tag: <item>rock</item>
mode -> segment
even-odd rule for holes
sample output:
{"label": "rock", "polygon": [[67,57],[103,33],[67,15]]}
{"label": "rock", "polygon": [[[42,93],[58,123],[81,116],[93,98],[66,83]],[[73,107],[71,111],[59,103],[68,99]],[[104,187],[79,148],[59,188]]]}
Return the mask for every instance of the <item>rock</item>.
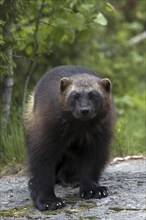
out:
{"label": "rock", "polygon": [[70,219],[79,220],[85,219],[114,220],[146,220],[146,208],[145,204],[146,194],[146,159],[140,159],[138,160],[128,160],[115,164],[109,165],[105,171],[101,180],[101,184],[106,186],[109,188],[110,194],[109,196],[103,199],[99,200],[94,199],[88,200],[81,200],[78,196],[78,188],[70,188],[72,187],[65,188],[61,186],[57,185],[56,188],[56,194],[66,200],[67,206],[61,210],[40,212],[33,207],[29,196],[29,192],[27,186],[28,178],[25,176],[10,176],[4,177],[0,179],[0,220],[18,220],[39,219],[64,220],[72,220]]}

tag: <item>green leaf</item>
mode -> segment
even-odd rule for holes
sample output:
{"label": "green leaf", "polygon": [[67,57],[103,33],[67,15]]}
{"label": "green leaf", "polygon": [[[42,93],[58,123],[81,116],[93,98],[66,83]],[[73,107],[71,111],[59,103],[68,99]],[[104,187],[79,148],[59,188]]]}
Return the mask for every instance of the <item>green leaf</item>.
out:
{"label": "green leaf", "polygon": [[106,5],[106,10],[110,12],[115,11],[115,9],[111,4],[107,2]]}
{"label": "green leaf", "polygon": [[33,49],[31,45],[28,45],[26,49],[26,53],[28,56],[32,55],[33,51]]}
{"label": "green leaf", "polygon": [[66,42],[73,43],[73,42],[75,38],[75,32],[74,34],[73,30],[68,30],[70,29],[66,30],[68,29],[64,29],[64,34],[62,38],[61,37],[61,41],[62,43]]}
{"label": "green leaf", "polygon": [[4,4],[4,0],[0,0],[0,5]]}
{"label": "green leaf", "polygon": [[0,25],[4,25],[6,22],[4,20],[0,20]]}
{"label": "green leaf", "polygon": [[48,25],[44,25],[44,23],[42,26],[41,24],[37,33],[37,40],[39,44],[43,41],[44,41],[49,37],[47,36],[51,33],[51,29]]}
{"label": "green leaf", "polygon": [[82,30],[84,27],[84,20],[85,22],[84,16],[80,13],[71,13],[73,14],[69,14],[67,17],[68,24],[74,28],[79,29],[77,30]]}
{"label": "green leaf", "polygon": [[107,25],[107,20],[102,13],[97,13],[99,14],[95,17],[94,22],[104,26]]}
{"label": "green leaf", "polygon": [[85,4],[81,4],[80,11],[83,12],[89,12],[95,8],[94,4],[86,3],[87,4],[83,3]]}
{"label": "green leaf", "polygon": [[67,23],[68,23],[66,19],[62,18],[58,17],[60,18],[56,18],[56,20],[55,18],[56,24],[61,26],[61,25],[65,26],[63,25],[67,25]]}
{"label": "green leaf", "polygon": [[52,42],[55,43],[53,42],[58,42],[59,43],[62,38],[64,34],[64,32],[63,28],[61,28],[58,26],[57,28],[53,28],[50,34]]}
{"label": "green leaf", "polygon": [[35,29],[34,25],[29,25],[31,26],[27,26],[24,28],[27,33],[30,34],[34,34],[34,29]]}
{"label": "green leaf", "polygon": [[80,40],[84,40],[88,38],[91,33],[91,30],[87,29],[85,29],[81,31],[78,33],[77,39]]}

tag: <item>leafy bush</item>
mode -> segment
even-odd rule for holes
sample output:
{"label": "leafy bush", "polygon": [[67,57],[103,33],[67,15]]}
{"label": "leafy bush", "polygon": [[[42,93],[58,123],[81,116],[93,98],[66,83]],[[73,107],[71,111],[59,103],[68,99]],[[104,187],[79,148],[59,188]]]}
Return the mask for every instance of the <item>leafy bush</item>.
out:
{"label": "leafy bush", "polygon": [[113,156],[118,156],[116,155],[123,156],[129,154],[144,154],[146,153],[145,148],[146,141],[145,136],[145,130],[146,132],[145,123],[145,93],[135,93],[135,95],[133,90],[133,96],[127,96],[120,98],[119,97],[114,100],[116,100],[117,108],[117,121],[115,131],[115,137],[113,143],[113,147],[112,152]]}

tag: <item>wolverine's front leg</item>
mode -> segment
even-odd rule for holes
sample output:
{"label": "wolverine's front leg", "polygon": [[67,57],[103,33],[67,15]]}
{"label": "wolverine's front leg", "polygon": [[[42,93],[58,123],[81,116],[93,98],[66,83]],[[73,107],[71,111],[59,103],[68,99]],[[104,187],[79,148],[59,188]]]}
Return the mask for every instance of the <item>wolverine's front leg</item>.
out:
{"label": "wolverine's front leg", "polygon": [[64,153],[64,146],[61,140],[56,141],[56,137],[59,137],[57,129],[54,132],[52,121],[49,121],[50,128],[46,125],[44,120],[41,121],[41,125],[37,119],[40,117],[36,117],[33,125],[33,122],[27,131],[26,129],[26,142],[28,150],[29,167],[31,178],[29,182],[29,186],[31,197],[35,207],[41,211],[46,210],[52,210],[64,207],[65,206],[65,202],[56,196],[54,191],[54,187],[56,179],[56,167],[58,163],[61,159]]}
{"label": "wolverine's front leg", "polygon": [[84,154],[81,159],[80,162],[80,180],[79,178],[80,185],[80,189],[79,193],[80,197],[86,199],[95,198],[99,199],[107,196],[108,195],[108,191],[106,187],[104,186],[100,186],[98,180],[99,182],[99,179],[104,165],[103,161],[101,164],[101,160],[105,158],[98,158],[98,155],[96,158],[96,152],[89,152],[85,154]]}
{"label": "wolverine's front leg", "polygon": [[34,153],[30,155],[30,169],[32,176],[32,177],[29,182],[29,186],[31,197],[36,208],[42,211],[45,210],[53,210],[61,208],[65,206],[65,201],[57,197],[56,196],[54,191],[55,179],[55,171],[56,163],[54,163],[53,159],[44,155],[40,155],[37,157],[35,157],[35,153]]}

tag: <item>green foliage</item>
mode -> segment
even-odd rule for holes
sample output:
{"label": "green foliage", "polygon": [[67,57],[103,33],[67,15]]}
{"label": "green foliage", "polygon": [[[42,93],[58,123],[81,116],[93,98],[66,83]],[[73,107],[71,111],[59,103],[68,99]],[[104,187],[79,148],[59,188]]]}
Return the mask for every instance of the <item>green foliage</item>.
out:
{"label": "green foliage", "polygon": [[9,0],[1,0],[0,3],[0,70],[1,76],[7,75],[9,70],[7,65],[9,61],[8,52],[7,52],[9,48],[14,48],[15,44],[16,44],[15,35],[12,30],[12,26],[13,26],[15,21],[17,24],[17,22],[20,17],[20,16],[24,11],[24,5],[26,5],[25,0],[19,0],[15,1]]}
{"label": "green foliage", "polygon": [[138,154],[145,154],[145,137],[144,114],[139,116],[136,111],[128,111],[126,116],[124,117],[119,117],[117,122],[116,124],[115,133],[115,137],[113,142],[112,151],[112,156],[122,156]]}
{"label": "green foliage", "polygon": [[107,25],[107,19],[102,15],[104,14],[100,13],[98,14],[97,14],[94,20],[95,23],[103,25]]}
{"label": "green foliage", "polygon": [[[145,1],[137,1],[135,5],[127,1],[101,0],[103,1],[92,0],[88,1],[84,0],[40,0],[30,1],[22,0],[12,1],[0,0],[0,9],[3,13],[0,16],[0,72],[4,75],[7,71],[7,64],[8,60],[6,52],[8,48],[13,48],[14,58],[16,65],[14,80],[15,80],[15,87],[13,93],[14,106],[11,119],[7,128],[2,130],[1,137],[0,152],[2,152],[2,158],[5,162],[14,158],[19,161],[23,158],[24,148],[23,130],[20,118],[21,111],[17,112],[16,109],[21,109],[21,105],[24,91],[23,88],[25,81],[28,68],[31,60],[34,60],[34,68],[30,77],[29,92],[31,92],[36,83],[45,71],[55,66],[68,64],[89,66],[103,76],[111,78],[113,86],[113,94],[116,105],[117,121],[115,132],[115,139],[113,143],[113,155],[123,155],[130,154],[145,153],[145,132],[144,119],[145,111],[144,107],[145,103],[145,87],[144,82],[145,76],[144,47],[143,40],[136,44],[129,40],[145,31]],[[7,35],[5,30],[10,30]]]}
{"label": "green foliage", "polygon": [[[79,1],[67,1],[63,0],[59,1],[50,0],[45,2],[42,6],[42,1],[30,1],[27,13],[28,16],[22,17],[22,25],[19,24],[14,27],[14,31],[15,31],[19,40],[18,47],[25,52],[27,56],[34,57],[34,48],[37,43],[39,46],[37,53],[42,54],[45,50],[47,54],[52,50],[53,46],[59,43],[64,44],[69,43],[73,43],[77,37],[77,36],[81,35],[81,38],[85,38],[92,34],[93,26],[99,25],[106,25],[107,21],[104,15],[100,12],[99,12],[98,8],[94,7],[96,1],[91,1],[91,3],[84,2],[84,5]],[[106,8],[104,4],[102,4],[102,8]],[[39,27],[36,31],[36,28],[39,23]],[[41,9],[41,14],[39,13]]]}
{"label": "green foliage", "polygon": [[[117,122],[115,132],[115,137],[113,145],[113,155],[115,156],[119,155],[124,156],[128,154],[144,154],[146,153],[145,148],[146,141],[145,136],[146,127],[145,122],[145,93],[132,90],[132,94],[129,94],[129,96],[117,97],[115,100],[117,108]],[[144,87],[144,82],[143,85]]]}
{"label": "green foliage", "polygon": [[24,135],[22,119],[22,110],[20,109],[13,108],[13,111],[12,111],[10,120],[9,125],[5,128],[1,128],[0,143],[0,149],[1,155],[0,160],[0,164],[5,164],[9,163],[13,164],[16,163],[21,162],[24,160],[25,156],[25,152]]}

